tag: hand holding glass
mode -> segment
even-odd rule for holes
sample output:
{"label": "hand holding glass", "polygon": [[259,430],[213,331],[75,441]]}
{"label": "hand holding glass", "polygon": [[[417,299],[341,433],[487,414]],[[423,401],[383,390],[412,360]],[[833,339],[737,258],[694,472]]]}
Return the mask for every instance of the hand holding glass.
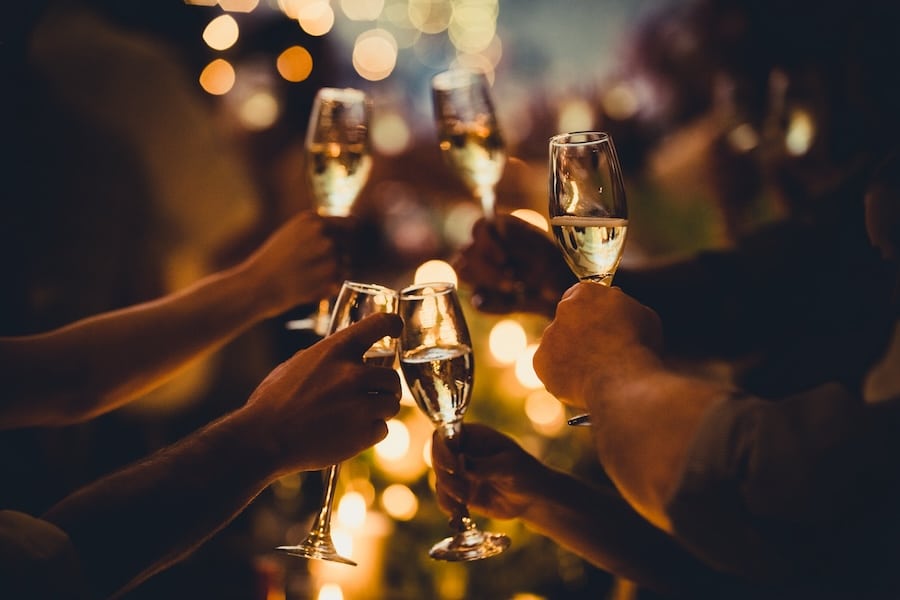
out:
{"label": "hand holding glass", "polygon": [[[400,312],[404,325],[400,340],[400,365],[407,384],[419,407],[431,420],[441,436],[449,442],[456,443],[461,430],[462,419],[469,405],[472,391],[474,364],[471,340],[454,285],[450,283],[427,283],[412,286],[401,291],[399,300]],[[434,545],[429,553],[432,558],[450,561],[467,561],[485,558],[501,553],[510,545],[507,535],[480,531],[463,505],[449,523],[456,533]]]}
{"label": "hand holding glass", "polygon": [[[570,269],[581,280],[610,286],[623,252],[628,223],[626,196],[621,169],[612,139],[607,133],[588,131],[556,135],[549,140],[549,214],[551,227],[558,245]],[[586,414],[568,420],[570,425],[589,425],[589,420]]]}
{"label": "hand holding glass", "polygon": [[441,151],[446,161],[481,202],[485,219],[493,220],[495,208],[495,187],[502,174],[506,159],[504,144],[496,118],[490,92],[490,85],[484,73],[460,69],[453,69],[437,74],[432,81],[433,102]]}
{"label": "hand holding glass", "polygon": [[[333,312],[328,333],[330,334],[345,328],[376,312],[396,313],[398,309],[398,295],[396,291],[379,285],[359,283],[347,281],[342,285]],[[319,559],[356,565],[354,561],[339,554],[331,538],[330,523],[339,471],[339,465],[332,465],[326,472],[326,485],[322,503],[312,529],[304,541],[297,546],[281,546],[276,549],[295,556]],[[364,354],[363,361],[369,364],[391,367],[395,361],[397,346],[396,339],[387,337],[378,341]]]}
{"label": "hand holding glass", "polygon": [[[372,165],[368,135],[371,103],[364,92],[351,88],[322,88],[317,92],[310,116],[305,144],[307,177],[313,194],[315,208],[318,214],[327,217],[346,217],[350,215],[355,202],[368,179]],[[325,335],[328,325],[330,299],[322,299],[317,313],[312,318],[291,322],[287,326],[292,329],[312,328],[318,335]]]}

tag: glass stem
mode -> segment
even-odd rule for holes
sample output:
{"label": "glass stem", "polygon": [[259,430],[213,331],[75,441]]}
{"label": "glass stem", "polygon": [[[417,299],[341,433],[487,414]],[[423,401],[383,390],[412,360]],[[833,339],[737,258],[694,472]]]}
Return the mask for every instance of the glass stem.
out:
{"label": "glass stem", "polygon": [[[449,525],[452,530],[458,533],[462,533],[466,531],[474,528],[474,522],[470,517],[468,509],[466,505],[462,504],[456,507],[450,520]],[[457,421],[450,423],[442,423],[440,431],[451,451],[458,456],[459,452],[459,444],[458,440],[462,426],[461,421]]]}
{"label": "glass stem", "polygon": [[488,221],[493,221],[495,218],[495,207],[496,197],[494,188],[491,186],[484,186],[479,189],[478,194],[480,201],[481,201],[484,218]]}
{"label": "glass stem", "polygon": [[325,487],[322,505],[316,519],[316,524],[314,529],[319,537],[328,537],[330,534],[330,525],[334,499],[340,467],[339,463],[328,467],[325,476]]}

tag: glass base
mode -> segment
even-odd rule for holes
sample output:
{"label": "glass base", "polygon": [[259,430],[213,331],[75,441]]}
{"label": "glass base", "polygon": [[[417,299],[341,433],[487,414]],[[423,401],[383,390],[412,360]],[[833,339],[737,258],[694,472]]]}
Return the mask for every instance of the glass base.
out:
{"label": "glass base", "polygon": [[280,546],[275,549],[290,555],[298,557],[323,560],[357,566],[356,562],[339,554],[333,544],[330,538],[325,536],[321,536],[311,532],[309,535],[301,544],[293,546]]}
{"label": "glass base", "polygon": [[474,561],[498,555],[507,549],[510,545],[510,538],[504,534],[485,532],[474,530],[467,530],[445,539],[437,543],[430,549],[429,554],[433,559],[449,561]]}

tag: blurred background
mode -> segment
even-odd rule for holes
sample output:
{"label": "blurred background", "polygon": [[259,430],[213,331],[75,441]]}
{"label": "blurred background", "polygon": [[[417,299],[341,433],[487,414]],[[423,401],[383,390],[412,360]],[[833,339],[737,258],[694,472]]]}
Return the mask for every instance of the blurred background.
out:
{"label": "blurred background", "polygon": [[[601,128],[613,133],[626,174],[632,225],[623,265],[638,265],[729,245],[756,226],[782,218],[793,208],[760,175],[760,166],[774,157],[802,165],[826,166],[834,178],[852,160],[823,146],[839,121],[844,132],[891,115],[892,99],[842,93],[843,112],[836,113],[822,66],[854,47],[859,67],[882,49],[855,43],[844,5],[807,11],[800,3],[774,19],[772,2],[660,0],[190,0],[82,0],[7,7],[5,55],[17,75],[3,92],[9,158],[5,162],[0,266],[5,276],[0,332],[9,336],[45,330],[85,316],[160,296],[239,260],[288,216],[312,206],[303,166],[303,138],[314,93],[322,86],[361,88],[373,98],[374,171],[354,211],[361,225],[352,241],[354,278],[401,288],[414,280],[453,277],[449,264],[481,212],[478,204],[441,161],[433,122],[429,83],[435,73],[458,64],[487,71],[510,158],[498,188],[498,208],[546,226],[547,139],[556,132]],[[512,537],[512,549],[487,561],[460,565],[431,561],[426,550],[446,532],[447,519],[435,506],[429,463],[430,424],[407,395],[385,441],[344,465],[334,527],[337,544],[360,564],[355,568],[279,556],[272,548],[304,538],[321,497],[319,474],[287,476],[263,492],[243,514],[187,560],[150,580],[126,598],[308,599],[329,600],[612,598],[624,593],[621,583],[512,521],[485,524]],[[311,332],[285,330],[285,318],[307,316],[312,307],[298,307],[296,313],[260,325],[139,402],[85,425],[54,430],[12,432],[0,438],[0,475],[11,507],[38,513],[73,488],[162,447],[242,403],[273,366],[316,340]],[[489,316],[467,309],[476,358],[475,394],[467,419],[484,421],[513,436],[546,463],[593,478],[602,478],[584,430],[566,428],[562,406],[544,390],[531,369],[531,356],[546,322],[531,315]],[[894,381],[895,367],[874,375],[869,392],[876,397]],[[843,36],[827,48],[806,39],[810,31]],[[861,90],[879,74],[857,69]]]}

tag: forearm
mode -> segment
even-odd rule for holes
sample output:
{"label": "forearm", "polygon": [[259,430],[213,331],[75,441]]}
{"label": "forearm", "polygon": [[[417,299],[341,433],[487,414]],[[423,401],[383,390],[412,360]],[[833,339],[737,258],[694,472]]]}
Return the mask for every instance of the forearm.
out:
{"label": "forearm", "polygon": [[689,597],[700,592],[722,587],[725,580],[692,556],[663,532],[644,519],[611,487],[596,487],[558,472],[549,472],[533,492],[533,499],[522,518],[526,526],[586,559],[597,567],[661,593]]}
{"label": "forearm", "polygon": [[65,531],[70,537],[77,551],[86,575],[98,597],[106,597],[133,586],[190,552],[227,523],[263,489],[273,477],[269,449],[253,447],[242,440],[255,438],[247,434],[239,412],[225,417],[169,448],[77,491],[50,509],[45,518]]}
{"label": "forearm", "polygon": [[592,433],[600,461],[625,498],[646,518],[662,529],[672,531],[665,511],[666,503],[677,484],[693,440],[708,410],[717,402],[734,392],[727,384],[684,376],[668,370],[661,363],[633,376],[621,371],[622,379],[595,381],[585,396],[592,418]]}
{"label": "forearm", "polygon": [[85,319],[51,332],[20,338],[0,338],[0,378],[3,382],[7,406],[0,427],[65,424],[89,418],[125,403],[164,381],[190,362],[219,347],[266,314],[267,304],[261,290],[249,280],[246,269],[240,266],[206,278],[184,290],[153,301]]}

